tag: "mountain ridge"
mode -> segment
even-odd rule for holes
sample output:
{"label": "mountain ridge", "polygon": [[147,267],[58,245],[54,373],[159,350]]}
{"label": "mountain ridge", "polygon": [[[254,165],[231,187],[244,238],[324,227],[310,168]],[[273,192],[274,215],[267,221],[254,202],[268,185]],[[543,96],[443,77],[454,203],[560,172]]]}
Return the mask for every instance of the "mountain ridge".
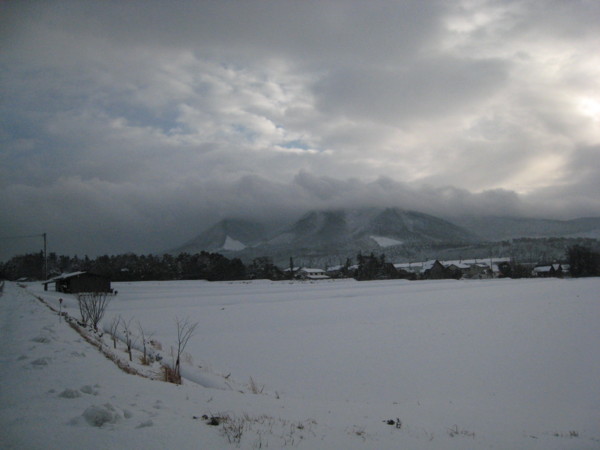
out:
{"label": "mountain ridge", "polygon": [[[368,207],[308,211],[296,220],[279,226],[270,223],[237,218],[224,219],[203,231],[193,239],[174,249],[168,253],[197,253],[204,251],[221,253],[228,257],[236,257],[250,263],[256,257],[267,256],[280,266],[287,266],[290,257],[302,264],[327,266],[344,263],[349,258],[355,258],[358,253],[384,253],[391,259],[397,261],[415,261],[441,257],[456,258],[469,255],[473,257],[489,257],[492,250],[500,256],[530,254],[529,246],[520,243],[515,249],[507,241],[522,238],[600,238],[600,218],[583,218],[563,221],[548,219],[532,219],[520,217],[490,216],[469,216],[447,219],[419,212],[390,207],[386,208]],[[557,256],[565,252],[563,247],[550,249],[547,254],[541,249],[541,254]]]}
{"label": "mountain ridge", "polygon": [[284,254],[288,255],[299,254],[305,255],[352,254],[362,251],[377,251],[403,245],[423,245],[447,243],[469,243],[478,240],[472,233],[441,218],[414,211],[402,210],[398,208],[374,208],[365,208],[325,210],[315,210],[307,212],[297,220],[277,230],[270,230],[266,224],[242,219],[224,219],[204,231],[193,239],[171,251],[171,253],[208,251],[219,252],[248,259],[257,254],[275,255]]}

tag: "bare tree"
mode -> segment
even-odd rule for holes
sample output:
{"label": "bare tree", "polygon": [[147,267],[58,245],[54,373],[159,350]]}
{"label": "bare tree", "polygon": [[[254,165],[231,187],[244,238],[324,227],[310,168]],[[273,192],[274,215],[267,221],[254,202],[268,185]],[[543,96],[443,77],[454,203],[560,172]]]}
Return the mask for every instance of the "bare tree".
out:
{"label": "bare tree", "polygon": [[132,348],[137,338],[133,336],[131,328],[131,323],[134,318],[130,318],[128,321],[124,320],[121,321],[126,345],[129,356],[129,360],[132,361]]}
{"label": "bare tree", "polygon": [[177,346],[176,351],[174,356],[175,358],[175,375],[180,384],[181,381],[181,356],[190,339],[193,335],[198,324],[197,322],[192,324],[186,319],[181,320],[181,319],[176,318],[177,332]]}
{"label": "bare tree", "polygon": [[110,323],[108,330],[111,335],[111,338],[113,342],[113,346],[116,350],[117,336],[117,334],[119,326],[121,321],[121,317],[119,316],[115,316],[117,317],[113,317],[112,321]]}
{"label": "bare tree", "polygon": [[140,322],[138,320],[138,328],[140,332],[140,336],[142,340],[143,353],[142,364],[146,365],[150,364],[150,361],[148,357],[147,350],[147,344],[151,338],[153,334],[153,333],[147,336]]}
{"label": "bare tree", "polygon": [[96,332],[98,330],[97,326],[102,318],[109,303],[112,297],[110,293],[104,292],[84,292],[78,294],[77,299],[82,321],[86,325],[89,323]]}

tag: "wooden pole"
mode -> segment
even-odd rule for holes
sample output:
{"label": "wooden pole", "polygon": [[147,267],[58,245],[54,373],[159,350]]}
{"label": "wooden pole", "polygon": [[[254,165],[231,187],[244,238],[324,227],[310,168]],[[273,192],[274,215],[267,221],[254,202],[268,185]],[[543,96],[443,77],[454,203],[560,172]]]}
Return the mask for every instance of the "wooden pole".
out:
{"label": "wooden pole", "polygon": [[43,232],[44,248],[44,281],[48,279],[47,275],[48,271],[48,267],[47,250],[47,234]]}

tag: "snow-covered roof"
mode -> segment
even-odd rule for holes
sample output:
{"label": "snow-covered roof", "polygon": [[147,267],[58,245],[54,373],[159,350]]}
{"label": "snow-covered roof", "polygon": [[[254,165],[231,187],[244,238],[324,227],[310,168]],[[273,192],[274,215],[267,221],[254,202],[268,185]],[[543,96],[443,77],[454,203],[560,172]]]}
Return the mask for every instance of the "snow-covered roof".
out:
{"label": "snow-covered roof", "polygon": [[[453,265],[462,269],[468,269],[474,266],[486,268],[491,268],[496,271],[498,270],[497,264],[501,262],[509,262],[511,258],[509,257],[498,257],[494,258],[463,259],[457,260],[437,260],[445,267]],[[436,260],[428,260],[430,261],[407,263],[395,263],[394,266],[397,269],[402,269],[411,271],[428,270],[432,268]]]}
{"label": "snow-covered roof", "polygon": [[423,271],[430,270],[438,260],[431,260],[424,262],[422,265],[422,269]]}
{"label": "snow-covered roof", "polygon": [[314,275],[310,274],[305,277],[312,280],[325,279],[329,279],[329,276],[325,275]]}
{"label": "snow-covered roof", "polygon": [[299,270],[306,273],[324,274],[325,272],[325,270],[317,268],[304,268],[304,267]]}
{"label": "snow-covered roof", "polygon": [[412,273],[420,273],[422,269],[422,267],[421,263],[396,263],[398,264],[393,264],[396,269],[401,270]]}
{"label": "snow-covered roof", "polygon": [[445,267],[455,266],[454,267],[461,269],[469,269],[471,266],[471,264],[463,263],[451,263],[453,264],[445,265]]}
{"label": "snow-covered roof", "polygon": [[77,272],[65,273],[59,275],[43,282],[43,284],[49,283],[61,280],[63,280],[71,278],[87,273],[86,271],[75,271]]}

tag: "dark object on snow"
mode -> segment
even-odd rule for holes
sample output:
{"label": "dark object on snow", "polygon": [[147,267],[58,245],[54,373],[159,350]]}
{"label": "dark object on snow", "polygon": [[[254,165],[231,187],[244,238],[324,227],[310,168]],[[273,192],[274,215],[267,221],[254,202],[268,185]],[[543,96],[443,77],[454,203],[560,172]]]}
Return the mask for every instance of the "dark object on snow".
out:
{"label": "dark object on snow", "polygon": [[220,425],[221,418],[219,417],[213,416],[205,423],[208,425],[212,426],[216,426]]}
{"label": "dark object on snow", "polygon": [[402,423],[398,417],[396,420],[390,419],[386,421],[386,424],[393,426],[394,426],[394,424],[397,429],[401,429],[402,425]]}
{"label": "dark object on snow", "polygon": [[112,293],[111,284],[110,280],[108,278],[88,272],[74,272],[69,274],[64,274],[43,282],[44,288],[46,291],[49,283],[55,283],[55,288],[56,292],[70,293],[91,292],[107,292]]}

